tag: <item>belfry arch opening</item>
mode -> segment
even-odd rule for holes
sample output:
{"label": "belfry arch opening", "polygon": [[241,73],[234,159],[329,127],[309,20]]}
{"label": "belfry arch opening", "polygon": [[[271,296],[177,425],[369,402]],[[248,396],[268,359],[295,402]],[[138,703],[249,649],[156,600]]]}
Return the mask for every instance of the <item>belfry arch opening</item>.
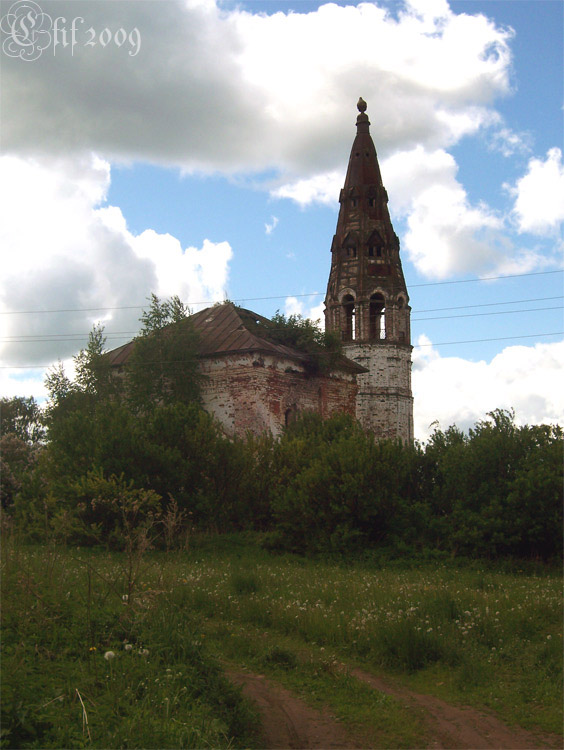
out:
{"label": "belfry arch opening", "polygon": [[369,315],[370,338],[378,340],[385,339],[386,335],[385,324],[385,300],[383,294],[377,293],[370,296]]}
{"label": "belfry arch opening", "polygon": [[343,318],[342,337],[344,341],[353,341],[356,337],[356,327],[355,304],[354,296],[347,294],[342,299],[342,312]]}

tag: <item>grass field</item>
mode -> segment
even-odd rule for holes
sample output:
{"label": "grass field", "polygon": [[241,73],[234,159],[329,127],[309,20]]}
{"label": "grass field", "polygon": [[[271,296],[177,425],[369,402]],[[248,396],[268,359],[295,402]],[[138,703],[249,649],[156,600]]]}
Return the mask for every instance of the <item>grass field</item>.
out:
{"label": "grass field", "polygon": [[198,539],[187,553],[152,552],[134,556],[79,549],[24,548],[6,540],[2,552],[3,584],[2,747],[252,747],[257,741],[257,719],[253,712],[223,677],[222,664],[238,664],[270,675],[313,702],[328,706],[342,721],[386,747],[415,747],[425,743],[419,718],[395,701],[354,682],[341,665],[358,665],[449,701],[493,708],[506,722],[553,732],[562,732],[562,575],[542,569],[505,572],[480,564],[462,566],[440,563],[382,565],[308,560],[295,556],[272,556],[245,538]]}

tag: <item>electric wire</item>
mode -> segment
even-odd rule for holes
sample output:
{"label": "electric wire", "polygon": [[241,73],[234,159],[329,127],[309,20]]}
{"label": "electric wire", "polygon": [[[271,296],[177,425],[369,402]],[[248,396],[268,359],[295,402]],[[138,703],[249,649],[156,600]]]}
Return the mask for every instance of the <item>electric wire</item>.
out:
{"label": "electric wire", "polygon": [[[435,347],[451,345],[474,343],[479,343],[520,339],[537,338],[564,335],[564,331],[549,332],[532,334],[526,334],[515,336],[509,336],[458,341],[434,342],[413,345],[412,348],[420,348],[433,346]],[[0,369],[45,369],[53,367],[57,364],[52,362],[48,364],[34,365],[0,365]],[[137,363],[138,366],[142,366],[182,364],[182,361],[170,361],[166,362],[158,361],[150,362]]]}
{"label": "electric wire", "polygon": [[[0,343],[46,343],[69,342],[83,342],[89,334],[73,333],[66,334],[58,333],[52,334],[21,334],[0,338]],[[411,322],[417,322],[454,319],[458,318],[513,314],[518,313],[527,313],[543,311],[562,310],[564,305],[535,308],[528,308],[517,310],[510,310],[492,311],[480,313],[472,313],[427,317],[423,318],[411,317]],[[114,340],[126,337],[133,337],[138,335],[138,331],[104,331],[104,339],[109,340]],[[510,302],[490,303],[450,308],[436,308],[437,312],[452,309],[467,309],[507,304],[518,304],[519,301]],[[547,300],[564,298],[564,296],[548,298],[537,298]],[[431,312],[434,310],[423,310],[422,312]],[[523,300],[523,302],[535,300]]]}
{"label": "electric wire", "polygon": [[[71,334],[53,333],[55,334],[20,334],[16,336],[1,338],[0,342],[8,344],[23,343],[29,344],[70,343],[83,343],[88,334],[69,333]],[[556,296],[484,303],[417,310],[415,314],[419,313],[438,312],[500,306],[511,304],[521,304],[540,301],[550,301],[564,299],[564,295]],[[481,316],[536,312],[563,309],[563,305],[550,307],[530,308],[515,310],[507,310],[437,316],[422,318],[412,317],[412,322],[419,322]],[[417,344],[413,347],[440,346],[510,340],[560,335],[564,332],[555,332],[491,338],[441,342],[425,344]],[[69,308],[54,310],[5,311],[0,314],[21,314],[91,312],[144,309],[143,306],[131,305],[111,308],[98,307],[94,308]],[[562,273],[564,269],[558,270],[473,279],[458,280],[410,285],[410,287],[442,285],[534,276],[558,273]],[[110,331],[104,333],[105,339],[112,342],[138,335],[138,331]],[[321,292],[295,295],[282,295],[275,297],[244,298],[244,301],[283,299],[290,297],[304,297],[319,296]],[[52,363],[47,365],[0,365],[0,369],[44,369],[52,366]],[[202,302],[189,304],[208,304]]]}
{"label": "electric wire", "polygon": [[[471,283],[536,276],[563,273],[564,269],[557,269],[552,271],[535,272],[468,279],[421,283],[408,285],[410,289],[431,286]],[[121,310],[145,309],[149,306],[145,305],[137,305],[106,307],[80,308],[65,308],[49,310],[0,311],[0,315],[35,314],[48,314],[74,312],[107,312]],[[231,301],[238,302],[267,301],[291,297],[298,298],[321,296],[325,292],[311,292],[313,293],[292,294],[258,297],[239,297]],[[225,300],[205,300],[203,301],[190,301],[184,304],[193,306],[206,304],[212,305]]]}

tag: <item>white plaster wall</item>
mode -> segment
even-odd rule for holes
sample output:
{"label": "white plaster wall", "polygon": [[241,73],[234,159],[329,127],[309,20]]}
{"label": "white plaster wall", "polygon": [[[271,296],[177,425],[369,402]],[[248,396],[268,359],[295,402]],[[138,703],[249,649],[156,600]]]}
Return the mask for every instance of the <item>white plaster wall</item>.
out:
{"label": "white plaster wall", "polygon": [[344,350],[346,356],[366,368],[369,372],[356,376],[359,389],[356,404],[356,416],[365,429],[372,431],[377,437],[394,439],[398,437],[405,441],[413,441],[413,401],[411,389],[411,348],[394,343],[368,344],[352,344],[345,345]]}

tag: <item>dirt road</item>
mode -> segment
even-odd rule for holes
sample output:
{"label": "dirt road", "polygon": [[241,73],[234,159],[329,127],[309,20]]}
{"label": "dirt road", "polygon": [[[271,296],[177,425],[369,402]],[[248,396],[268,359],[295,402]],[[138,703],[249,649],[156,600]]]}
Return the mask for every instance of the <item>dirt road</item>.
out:
{"label": "dirt road", "polygon": [[[389,684],[377,677],[358,669],[353,669],[350,674],[376,690],[392,696],[405,704],[423,710],[431,738],[428,748],[447,750],[538,750],[542,748],[562,748],[562,739],[555,736],[536,734],[517,728],[507,726],[492,714],[467,707],[452,706],[437,698],[412,692]],[[317,711],[291,692],[260,675],[239,671],[232,671],[227,674],[233,682],[241,687],[244,694],[256,704],[262,718],[264,746],[265,750],[288,748],[294,750],[309,748],[364,748],[362,742],[350,736],[330,713]]]}

